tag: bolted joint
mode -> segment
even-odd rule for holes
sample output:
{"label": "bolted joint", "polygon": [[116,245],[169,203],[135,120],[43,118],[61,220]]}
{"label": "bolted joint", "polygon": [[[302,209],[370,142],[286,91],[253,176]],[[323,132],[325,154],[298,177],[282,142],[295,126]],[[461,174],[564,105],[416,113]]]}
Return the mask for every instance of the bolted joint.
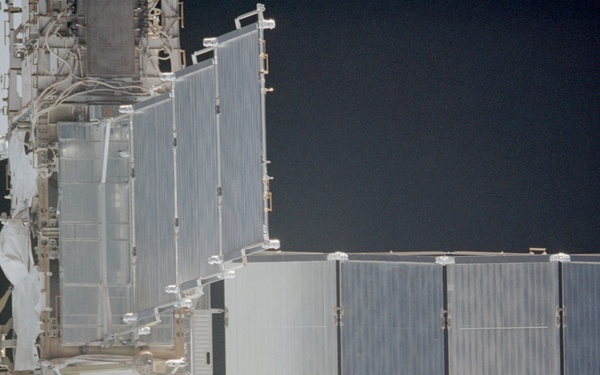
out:
{"label": "bolted joint", "polygon": [[435,263],[443,266],[453,264],[455,264],[455,259],[456,258],[445,255],[441,256],[439,256],[435,258]]}
{"label": "bolted joint", "polygon": [[338,252],[331,253],[327,255],[327,260],[332,261],[347,261],[349,258],[347,253],[345,253],[337,251]]}
{"label": "bolted joint", "polygon": [[271,239],[269,240],[264,242],[262,246],[264,250],[269,249],[273,249],[275,250],[280,248],[280,241],[276,239]]}
{"label": "bolted joint", "polygon": [[208,264],[213,265],[218,265],[222,264],[224,260],[222,256],[218,255],[214,255],[208,258]]}
{"label": "bolted joint", "polygon": [[276,27],[276,23],[275,20],[271,19],[264,19],[259,21],[259,26],[258,24],[259,29],[273,29]]}
{"label": "bolted joint", "polygon": [[563,253],[559,253],[550,256],[550,262],[562,262],[560,263],[566,262],[570,262],[571,260],[571,259],[570,255]]}
{"label": "bolted joint", "polygon": [[138,314],[136,313],[125,313],[122,318],[122,322],[125,324],[130,325],[138,320]]}
{"label": "bolted joint", "polygon": [[209,47],[215,48],[219,46],[218,38],[214,37],[203,38],[203,46],[207,48],[211,48]]}

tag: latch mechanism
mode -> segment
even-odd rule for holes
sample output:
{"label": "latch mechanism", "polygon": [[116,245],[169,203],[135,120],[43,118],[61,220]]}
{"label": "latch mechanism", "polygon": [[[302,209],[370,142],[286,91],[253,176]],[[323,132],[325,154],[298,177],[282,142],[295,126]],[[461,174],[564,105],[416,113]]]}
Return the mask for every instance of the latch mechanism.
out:
{"label": "latch mechanism", "polygon": [[566,325],[566,320],[567,312],[565,307],[561,307],[557,307],[556,310],[556,321],[557,327],[565,327]]}
{"label": "latch mechanism", "polygon": [[440,328],[443,329],[450,329],[451,327],[451,312],[452,311],[448,310],[441,309],[440,314]]}
{"label": "latch mechanism", "polygon": [[334,325],[337,326],[343,326],[343,318],[344,312],[342,307],[338,306],[337,306],[335,307],[334,308]]}

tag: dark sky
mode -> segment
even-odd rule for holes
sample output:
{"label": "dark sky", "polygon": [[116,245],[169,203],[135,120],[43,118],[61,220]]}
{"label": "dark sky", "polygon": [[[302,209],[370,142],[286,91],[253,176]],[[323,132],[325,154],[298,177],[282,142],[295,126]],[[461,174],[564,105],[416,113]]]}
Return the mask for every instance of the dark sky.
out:
{"label": "dark sky", "polygon": [[[277,20],[277,28],[266,33],[271,72],[266,82],[276,90],[267,97],[268,150],[275,210],[271,215],[271,236],[282,240],[282,249],[293,251],[360,251],[469,250],[526,252],[529,247],[546,247],[551,252],[587,253],[600,251],[600,13],[598,3],[538,1],[516,2],[480,1],[460,6],[448,1],[375,2],[371,1],[268,1],[266,16]],[[234,17],[255,8],[252,1],[200,1],[197,5],[187,2],[183,45],[190,53],[201,48],[201,38],[231,31]]]}
{"label": "dark sky", "polygon": [[[530,246],[547,247],[550,252],[600,253],[600,10],[597,2],[535,1],[497,5],[498,1],[479,1],[465,6],[448,1],[276,1],[268,1],[266,16],[277,20],[277,29],[266,32],[270,66],[267,82],[276,91],[267,95],[268,150],[275,208],[271,215],[271,236],[282,241],[282,249],[290,251],[359,251],[468,250],[525,252]],[[234,17],[256,8],[253,1],[202,1],[186,1],[186,26],[183,30],[183,47],[190,52],[201,49],[202,38],[232,31]]]}

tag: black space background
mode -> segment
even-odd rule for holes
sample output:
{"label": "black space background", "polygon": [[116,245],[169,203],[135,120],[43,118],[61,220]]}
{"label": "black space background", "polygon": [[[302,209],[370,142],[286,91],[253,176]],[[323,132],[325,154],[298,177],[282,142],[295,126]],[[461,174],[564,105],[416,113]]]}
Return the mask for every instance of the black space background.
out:
{"label": "black space background", "polygon": [[[547,247],[550,252],[587,253],[600,252],[600,37],[600,6],[595,1],[484,1],[472,2],[426,1],[273,1],[266,2],[266,16],[277,21],[276,29],[266,32],[270,69],[266,83],[276,91],[267,95],[267,109],[269,172],[273,177],[274,210],[270,217],[271,237],[281,239],[283,251],[346,251],[353,252],[435,250],[527,251],[530,246]],[[232,31],[234,18],[255,8],[254,1],[190,1],[185,1],[185,27],[182,31],[182,45],[189,53],[201,49],[202,39]],[[2,210],[9,211],[9,200],[2,200]]]}
{"label": "black space background", "polygon": [[[266,83],[276,89],[267,96],[268,152],[275,208],[270,217],[271,237],[281,239],[283,251],[355,252],[434,250],[526,251],[530,247],[546,247],[550,252],[591,253],[600,251],[600,177],[600,9],[597,2],[560,1],[488,1],[466,2],[430,1],[268,1],[266,17],[277,20],[277,28],[266,33],[270,70]],[[186,1],[182,46],[190,52],[201,49],[202,38],[232,31],[234,18],[255,8],[254,1]]]}

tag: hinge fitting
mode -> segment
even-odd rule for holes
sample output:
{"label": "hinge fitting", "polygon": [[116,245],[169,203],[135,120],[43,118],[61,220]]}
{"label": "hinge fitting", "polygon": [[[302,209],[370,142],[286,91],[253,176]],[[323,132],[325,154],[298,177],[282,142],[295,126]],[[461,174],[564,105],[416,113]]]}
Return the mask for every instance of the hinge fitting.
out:
{"label": "hinge fitting", "polygon": [[342,307],[337,306],[335,307],[334,308],[334,325],[337,326],[343,326],[343,318],[344,312]]}
{"label": "hinge fitting", "polygon": [[442,309],[440,312],[440,328],[443,329],[450,329],[451,327],[451,311]]}
{"label": "hinge fitting", "polygon": [[565,307],[561,307],[557,307],[556,310],[556,321],[557,327],[565,327],[566,325],[566,320],[567,312]]}

